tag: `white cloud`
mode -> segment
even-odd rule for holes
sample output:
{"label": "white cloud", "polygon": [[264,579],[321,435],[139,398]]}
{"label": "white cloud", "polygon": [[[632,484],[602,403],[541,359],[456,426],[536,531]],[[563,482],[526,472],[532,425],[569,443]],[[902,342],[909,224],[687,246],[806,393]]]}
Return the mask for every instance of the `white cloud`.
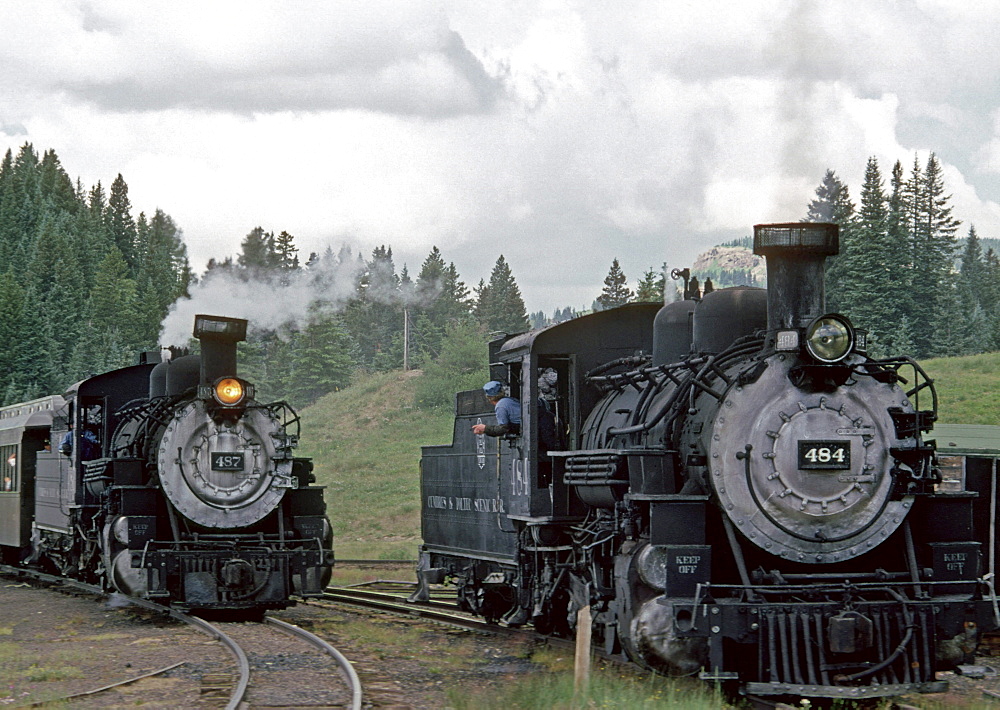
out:
{"label": "white cloud", "polygon": [[759,221],[799,219],[827,167],[836,170],[857,196],[867,157],[878,156],[886,176],[898,158],[908,171],[915,152],[937,151],[955,199],[956,217],[976,224],[981,236],[1000,236],[1000,122],[997,118],[1000,57],[992,48],[1000,23],[1000,6],[951,2],[867,3],[772,0],[765,2],[642,2],[628,6],[546,0],[490,4],[424,0],[413,2],[67,2],[0,4],[0,128],[13,148],[25,140],[56,151],[69,171],[89,184],[124,174],[135,210],[165,209],[183,229],[195,265],[236,253],[243,236],[254,226],[293,233],[303,255],[349,238],[366,253],[377,244],[392,244],[397,263],[415,270],[434,244],[471,285],[486,277],[500,252],[508,259],[531,309],[590,305],[615,256],[634,283],[650,265],[685,266],[703,247],[747,233]]}

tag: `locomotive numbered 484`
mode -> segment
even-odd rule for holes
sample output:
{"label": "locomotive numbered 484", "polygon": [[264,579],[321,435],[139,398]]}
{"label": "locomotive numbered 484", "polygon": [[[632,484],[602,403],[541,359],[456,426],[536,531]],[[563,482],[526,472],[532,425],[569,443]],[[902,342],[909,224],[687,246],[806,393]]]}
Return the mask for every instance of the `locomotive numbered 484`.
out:
{"label": "locomotive numbered 484", "polygon": [[[755,226],[754,251],[767,259],[768,289],[729,288],[665,305],[633,304],[491,343],[491,374],[522,401],[522,430],[518,436],[496,439],[472,434],[471,424],[491,421],[492,409],[480,391],[458,393],[453,444],[424,447],[421,465],[423,505],[419,598],[430,583],[453,579],[465,606],[496,622],[531,623],[549,633],[572,634],[579,609],[590,606],[597,643],[665,674],[696,674],[753,695],[864,698],[944,690],[935,673],[968,660],[982,631],[997,627],[997,602],[981,559],[995,521],[978,519],[971,491],[943,491],[932,441],[925,438],[936,418],[936,392],[920,366],[907,356],[876,360],[867,355],[866,336],[843,315],[825,312],[824,261],[839,250],[837,225],[799,223]],[[561,443],[544,441],[544,410],[556,412]]]}
{"label": "locomotive numbered 484", "polygon": [[0,450],[4,483],[0,492],[0,545],[5,563],[35,565],[66,576],[97,582],[128,595],[154,599],[188,609],[257,612],[290,605],[292,595],[319,596],[328,581],[333,563],[332,532],[326,513],[322,487],[313,485],[312,461],[292,454],[298,442],[298,416],[286,403],[258,403],[251,383],[237,376],[236,343],[246,338],[246,320],[198,315],[194,331],[202,352],[161,361],[159,353],[145,353],[139,364],[98,375],[75,384],[68,392],[0,409]]}

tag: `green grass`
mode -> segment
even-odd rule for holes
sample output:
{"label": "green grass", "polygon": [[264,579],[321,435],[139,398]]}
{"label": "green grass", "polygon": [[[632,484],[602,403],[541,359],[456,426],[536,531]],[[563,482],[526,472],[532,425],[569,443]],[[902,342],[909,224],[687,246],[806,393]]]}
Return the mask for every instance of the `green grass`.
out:
{"label": "green grass", "polygon": [[709,686],[691,681],[672,680],[654,676],[620,675],[608,670],[593,672],[587,690],[576,693],[574,687],[574,675],[570,672],[537,674],[502,688],[476,691],[465,687],[449,693],[449,698],[455,710],[585,710],[605,708],[700,710],[716,710],[733,707]]}
{"label": "green grass", "polygon": [[414,407],[414,386],[420,371],[396,372],[361,376],[349,387],[326,396],[302,412],[303,423],[300,455],[313,457],[317,482],[327,487],[326,496],[328,511],[334,530],[334,548],[339,558],[390,559],[415,559],[420,541],[420,522],[419,463],[421,445],[450,443],[454,417],[450,411],[427,412]]}
{"label": "green grass", "polygon": [[939,399],[939,421],[952,424],[977,424],[1000,425],[1000,352],[969,356],[928,360],[921,363],[927,373],[935,382]]}

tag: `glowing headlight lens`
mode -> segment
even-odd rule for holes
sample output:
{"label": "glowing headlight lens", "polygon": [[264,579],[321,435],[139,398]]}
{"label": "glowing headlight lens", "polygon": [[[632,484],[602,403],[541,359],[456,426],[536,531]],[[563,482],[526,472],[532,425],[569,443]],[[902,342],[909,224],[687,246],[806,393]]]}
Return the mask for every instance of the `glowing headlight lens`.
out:
{"label": "glowing headlight lens", "polygon": [[851,326],[842,317],[828,315],[817,319],[807,328],[806,341],[806,347],[811,356],[822,362],[831,363],[842,360],[850,353],[853,342],[853,334]]}
{"label": "glowing headlight lens", "polygon": [[224,405],[234,405],[240,402],[244,395],[244,391],[242,383],[238,380],[234,378],[226,378],[219,381],[215,387],[215,395],[218,401]]}

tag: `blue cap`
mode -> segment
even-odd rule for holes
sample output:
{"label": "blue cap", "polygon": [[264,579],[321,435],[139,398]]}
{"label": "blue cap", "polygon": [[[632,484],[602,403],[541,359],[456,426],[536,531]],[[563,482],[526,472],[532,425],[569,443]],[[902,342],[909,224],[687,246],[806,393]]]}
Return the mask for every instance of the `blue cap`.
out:
{"label": "blue cap", "polygon": [[483,390],[486,396],[493,397],[501,396],[503,392],[503,386],[501,382],[497,381],[490,381],[483,386]]}

